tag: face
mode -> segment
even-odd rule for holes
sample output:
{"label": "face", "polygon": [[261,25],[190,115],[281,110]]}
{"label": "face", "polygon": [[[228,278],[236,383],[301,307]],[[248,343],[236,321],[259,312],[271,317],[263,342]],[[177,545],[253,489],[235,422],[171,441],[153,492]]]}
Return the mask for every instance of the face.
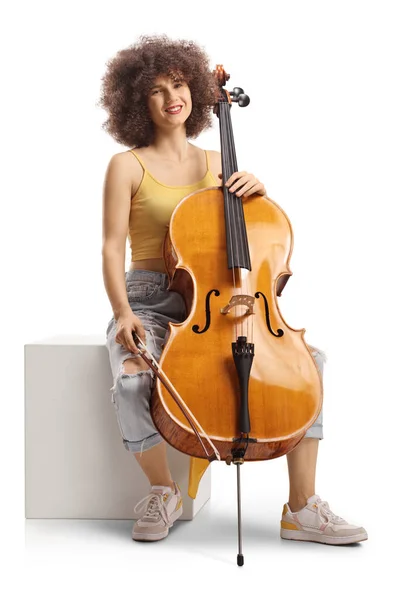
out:
{"label": "face", "polygon": [[183,125],[191,113],[192,105],[190,90],[186,82],[178,79],[173,79],[168,76],[158,76],[154,82],[148,98],[148,105],[151,118],[155,125],[162,128]]}

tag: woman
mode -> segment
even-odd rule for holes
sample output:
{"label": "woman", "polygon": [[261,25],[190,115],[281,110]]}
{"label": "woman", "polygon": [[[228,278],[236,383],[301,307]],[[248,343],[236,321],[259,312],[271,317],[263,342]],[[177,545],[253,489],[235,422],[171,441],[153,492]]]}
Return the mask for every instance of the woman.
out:
{"label": "woman", "polygon": [[[167,461],[166,444],[152,422],[149,405],[155,375],[139,355],[131,334],[134,329],[156,359],[160,357],[169,322],[177,323],[185,319],[184,299],[177,293],[167,291],[167,277],[162,252],[163,242],[172,212],[180,200],[192,191],[221,184],[221,157],[217,151],[204,151],[189,141],[211,126],[211,110],[215,103],[217,88],[205,53],[195,43],[181,40],[173,41],[164,36],[142,36],[137,44],[120,51],[107,65],[100,105],[110,114],[103,127],[115,140],[132,149],[114,155],[110,161],[105,176],[103,200],[103,271],[105,287],[114,312],[106,331],[113,380],[112,397],[124,445],[134,455],[151,484],[151,493],[135,507],[135,511],[144,508],[144,515],[134,524],[132,539],[155,541],[167,536],[171,525],[182,513],[181,492],[171,476]],[[303,440],[287,457],[290,486],[289,501],[284,505],[281,523],[281,538],[344,544],[367,539],[366,530],[349,524],[334,514],[315,492],[315,472],[319,440],[322,436],[322,412]],[[265,187],[253,174],[238,171],[226,183],[229,190],[244,199],[254,193],[266,195]],[[131,249],[130,269],[125,273],[125,248],[127,231]],[[324,355],[318,349],[310,347],[322,374]]]}

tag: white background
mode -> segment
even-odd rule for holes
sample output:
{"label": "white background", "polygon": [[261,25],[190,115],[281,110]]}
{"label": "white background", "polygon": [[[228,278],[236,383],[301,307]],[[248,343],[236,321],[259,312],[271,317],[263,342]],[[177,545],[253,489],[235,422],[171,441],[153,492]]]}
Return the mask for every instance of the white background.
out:
{"label": "white background", "polygon": [[[3,9],[1,42],[2,234],[2,415],[1,456],[3,549],[25,553],[27,590],[36,597],[100,596],[187,595],[215,597],[220,591],[307,598],[313,595],[352,597],[358,593],[382,593],[395,583],[394,564],[398,531],[398,346],[398,269],[399,135],[399,3],[387,1],[216,1],[82,2],[57,3],[38,1]],[[33,535],[24,520],[24,416],[23,345],[57,333],[103,333],[112,314],[102,280],[101,249],[102,186],[106,167],[112,154],[124,150],[100,128],[107,115],[96,106],[107,59],[142,35],[156,33],[194,40],[206,49],[212,66],[221,62],[231,77],[227,88],[242,86],[252,99],[248,109],[233,107],[232,114],[239,168],[254,173],[290,217],[294,231],[293,274],[280,301],[281,314],[293,328],[306,328],[306,341],[322,348],[329,355],[325,370],[324,439],[320,445],[316,491],[342,516],[367,528],[370,540],[351,548],[279,541],[279,515],[289,493],[285,458],[243,467],[244,514],[261,534],[244,538],[245,568],[236,568],[235,471],[223,465],[213,465],[212,517],[215,528],[222,522],[220,546],[200,535],[194,522],[186,537],[177,533],[158,545],[135,545],[130,539],[130,527],[94,542],[89,531],[73,536],[73,525]],[[219,149],[218,124],[215,116],[214,128],[194,141],[202,148]]]}

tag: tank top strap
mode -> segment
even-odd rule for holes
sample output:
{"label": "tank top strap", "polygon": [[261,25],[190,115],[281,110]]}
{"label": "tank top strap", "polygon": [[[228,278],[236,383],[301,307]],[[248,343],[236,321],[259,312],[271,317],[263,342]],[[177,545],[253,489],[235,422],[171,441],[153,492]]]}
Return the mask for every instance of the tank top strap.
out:
{"label": "tank top strap", "polygon": [[142,160],[133,149],[130,149],[130,151],[136,158],[141,165],[145,172],[147,170],[145,166],[145,165]]}

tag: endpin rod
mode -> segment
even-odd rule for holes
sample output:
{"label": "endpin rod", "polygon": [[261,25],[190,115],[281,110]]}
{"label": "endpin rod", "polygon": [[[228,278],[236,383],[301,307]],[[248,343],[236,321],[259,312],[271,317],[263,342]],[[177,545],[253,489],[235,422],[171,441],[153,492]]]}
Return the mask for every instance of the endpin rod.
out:
{"label": "endpin rod", "polygon": [[240,468],[241,462],[236,462],[237,470],[237,496],[238,518],[238,545],[237,566],[243,566],[244,562],[244,558],[242,552],[242,536],[241,513],[241,497],[240,474]]}

